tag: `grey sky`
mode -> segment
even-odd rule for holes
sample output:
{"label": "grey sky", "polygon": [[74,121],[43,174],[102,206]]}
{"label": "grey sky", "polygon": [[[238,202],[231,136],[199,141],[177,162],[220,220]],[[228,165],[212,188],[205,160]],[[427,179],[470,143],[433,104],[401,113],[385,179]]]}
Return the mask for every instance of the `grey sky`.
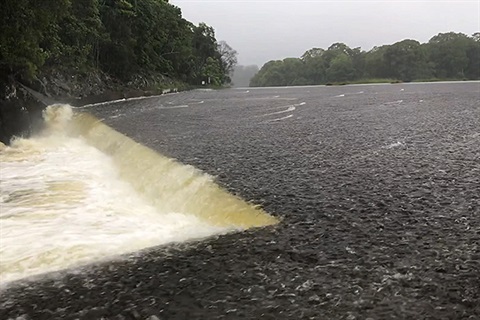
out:
{"label": "grey sky", "polygon": [[342,1],[323,1],[319,0],[305,1],[283,1],[263,0],[258,1],[202,0],[170,0],[171,3],[181,8],[185,18],[195,23],[204,22],[215,28],[217,40],[224,40],[239,52],[239,64],[256,64],[260,66],[269,60],[300,56],[307,50],[313,47],[326,48],[336,42],[343,42],[352,47],[361,47],[366,51],[376,45],[390,44],[407,38],[425,42],[438,33],[452,31],[470,34],[480,31],[480,0],[432,1],[399,0],[369,1],[358,0]]}

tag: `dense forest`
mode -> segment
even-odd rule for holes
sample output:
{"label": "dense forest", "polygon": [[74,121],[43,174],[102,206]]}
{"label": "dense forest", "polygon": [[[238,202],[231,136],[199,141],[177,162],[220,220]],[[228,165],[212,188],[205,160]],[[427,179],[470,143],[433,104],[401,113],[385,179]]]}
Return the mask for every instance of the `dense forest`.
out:
{"label": "dense forest", "polygon": [[79,73],[99,71],[126,83],[138,75],[158,75],[195,85],[205,82],[214,85],[220,85],[230,82],[229,76],[236,62],[236,53],[226,42],[217,42],[213,28],[202,23],[197,26],[182,18],[181,10],[164,0],[2,0],[0,12],[0,70],[3,80],[7,77],[24,80],[34,78],[49,68],[58,68]]}
{"label": "dense forest", "polygon": [[422,44],[415,40],[404,40],[393,44],[376,47],[367,52],[357,48],[351,48],[342,43],[332,44],[328,49],[314,48],[307,51],[299,58],[287,58],[283,60],[267,62],[255,76],[250,80],[250,86],[284,86],[351,83],[357,82],[410,81],[455,80],[480,79],[480,33],[475,33],[471,37],[461,33],[450,32],[437,34],[427,42]]}
{"label": "dense forest", "polygon": [[[205,83],[220,86],[231,82],[230,76],[235,67],[237,54],[225,41],[217,41],[213,28],[203,23],[197,26],[184,19],[179,8],[163,0],[3,0],[0,10],[0,81],[8,77],[23,80],[34,79],[47,70],[61,69],[67,73],[86,73],[98,71],[126,83],[136,78],[156,75],[194,85]],[[275,86],[384,81],[404,81],[450,79],[480,79],[480,32],[470,36],[459,33],[439,33],[423,45],[415,40],[404,40],[391,45],[376,47],[367,52],[357,48],[351,48],[342,43],[335,43],[327,49],[311,48],[300,57],[267,62],[250,81],[250,86]],[[256,70],[253,66],[236,68],[236,85],[246,85],[247,78],[251,78]]]}

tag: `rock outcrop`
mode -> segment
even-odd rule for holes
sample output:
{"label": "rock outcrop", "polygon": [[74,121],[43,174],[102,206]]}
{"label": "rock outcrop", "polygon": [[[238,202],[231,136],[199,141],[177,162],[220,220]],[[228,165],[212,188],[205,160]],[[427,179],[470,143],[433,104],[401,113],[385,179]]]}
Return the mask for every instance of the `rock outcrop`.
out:
{"label": "rock outcrop", "polygon": [[43,123],[42,116],[42,112],[46,104],[35,97],[29,92],[19,83],[12,79],[8,79],[5,81],[1,82],[0,89],[0,141],[5,144],[9,144],[13,137],[25,137],[38,130],[42,127]]}
{"label": "rock outcrop", "polygon": [[96,71],[84,73],[74,73],[66,71],[62,72],[58,70],[45,70],[36,77],[27,81],[20,82],[12,77],[6,77],[0,78],[0,141],[8,145],[13,137],[26,137],[40,129],[43,123],[42,112],[46,106],[55,103],[66,103],[76,106],[127,98],[177,92],[176,83],[164,76],[135,76],[131,81],[124,83],[114,79],[103,73]]}

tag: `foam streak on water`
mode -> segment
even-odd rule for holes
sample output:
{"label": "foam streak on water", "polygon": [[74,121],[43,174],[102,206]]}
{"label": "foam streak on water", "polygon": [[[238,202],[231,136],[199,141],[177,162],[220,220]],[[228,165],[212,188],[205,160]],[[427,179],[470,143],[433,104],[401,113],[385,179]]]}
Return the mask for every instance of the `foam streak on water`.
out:
{"label": "foam streak on water", "polygon": [[[70,126],[71,108],[58,106],[49,109],[46,117],[50,128],[41,136],[28,139],[18,139],[0,152],[0,281],[4,283],[27,276],[78,265],[111,256],[134,251],[147,247],[227,232],[240,227],[233,224],[216,224],[182,207],[163,206],[155,201],[149,201],[149,195],[142,194],[134,184],[123,178],[126,169],[118,166],[115,158],[92,146],[86,137],[66,135],[64,128]],[[178,203],[187,202],[177,190],[165,196],[176,198]],[[145,184],[142,188],[146,188],[153,183],[142,180],[137,171],[132,177]],[[155,190],[168,190],[167,186]],[[175,175],[182,174],[177,168]],[[152,177],[153,181],[162,177]],[[202,184],[207,190],[209,185]],[[141,164],[134,167],[141,169]]]}

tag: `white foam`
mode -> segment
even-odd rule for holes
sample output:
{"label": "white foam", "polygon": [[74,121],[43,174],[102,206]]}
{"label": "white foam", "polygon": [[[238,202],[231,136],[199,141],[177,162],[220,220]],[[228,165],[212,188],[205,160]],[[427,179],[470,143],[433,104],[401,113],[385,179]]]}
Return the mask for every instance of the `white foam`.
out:
{"label": "white foam", "polygon": [[399,100],[395,101],[389,102],[384,103],[384,105],[392,105],[399,104],[403,103],[403,100]]}
{"label": "white foam", "polygon": [[296,110],[296,108],[293,104],[292,106],[288,106],[287,109],[275,112],[264,114],[260,116],[267,116],[279,114],[289,112]]}
{"label": "white foam", "polygon": [[404,146],[404,143],[399,141],[397,141],[397,142],[389,144],[390,145],[385,146],[386,149],[390,149]]}
{"label": "white foam", "polygon": [[119,103],[117,102],[131,101],[142,100],[156,98],[173,95],[179,93],[176,88],[172,89],[168,89],[168,91],[164,90],[163,89],[162,94],[158,95],[140,96],[129,98],[124,98],[102,102],[83,105],[84,106],[77,107],[74,109],[81,109],[88,108],[96,106],[100,106],[105,105]]}
{"label": "white foam", "polygon": [[276,122],[288,119],[294,116],[292,115],[287,115],[287,116],[279,118],[273,119],[266,121],[264,122],[267,123],[272,122]]}
{"label": "white foam", "polygon": [[274,115],[290,112],[295,111],[296,109],[296,107],[302,106],[306,104],[306,102],[302,102],[300,103],[292,105],[284,106],[274,109],[284,108],[288,108],[287,109],[270,113],[264,114],[256,117],[262,117]]}
{"label": "white foam", "polygon": [[24,277],[80,265],[109,256],[132,252],[146,247],[229,232],[233,227],[215,227],[186,212],[163,212],[151,205],[126,182],[122,180],[111,158],[88,144],[81,138],[68,137],[61,132],[62,127],[68,126],[71,109],[47,109],[46,117],[50,122],[49,130],[42,136],[29,139],[16,139],[11,146],[0,149],[0,227],[1,231],[0,252],[0,284]]}
{"label": "white foam", "polygon": [[89,146],[81,139],[49,137],[26,140],[19,140],[0,154],[0,185],[2,192],[0,222],[2,237],[0,242],[1,270],[1,282],[9,281],[29,275],[56,270],[88,261],[102,258],[106,255],[126,253],[150,246],[205,236],[226,231],[207,225],[194,216],[173,212],[160,213],[146,202],[126,183],[120,180],[110,158],[94,148]]}

